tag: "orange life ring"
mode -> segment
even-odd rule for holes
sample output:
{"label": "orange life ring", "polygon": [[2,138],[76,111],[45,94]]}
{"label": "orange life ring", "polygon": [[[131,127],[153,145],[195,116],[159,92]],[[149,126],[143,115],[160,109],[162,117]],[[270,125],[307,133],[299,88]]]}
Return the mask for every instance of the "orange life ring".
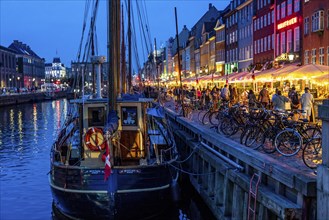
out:
{"label": "orange life ring", "polygon": [[103,134],[103,130],[100,128],[94,127],[90,127],[92,128],[89,128],[85,135],[84,142],[87,147],[92,151],[97,151],[104,150],[106,146],[106,142],[105,138]]}

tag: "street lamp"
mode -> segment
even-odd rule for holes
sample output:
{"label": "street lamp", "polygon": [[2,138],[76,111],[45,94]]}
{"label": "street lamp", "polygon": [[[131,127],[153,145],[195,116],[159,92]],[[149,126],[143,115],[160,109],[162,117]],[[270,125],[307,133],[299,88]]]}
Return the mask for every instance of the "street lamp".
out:
{"label": "street lamp", "polygon": [[289,61],[293,61],[294,59],[294,55],[291,51],[288,55],[288,57]]}

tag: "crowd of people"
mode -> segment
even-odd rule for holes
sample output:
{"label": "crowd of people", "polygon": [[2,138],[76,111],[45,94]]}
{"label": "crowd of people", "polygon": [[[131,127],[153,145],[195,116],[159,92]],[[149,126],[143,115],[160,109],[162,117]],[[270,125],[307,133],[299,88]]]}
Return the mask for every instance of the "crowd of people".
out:
{"label": "crowd of people", "polygon": [[[212,88],[207,87],[202,89],[192,86],[189,90],[187,87],[179,88],[181,87],[165,88],[160,88],[161,100],[168,100],[173,99],[180,104],[182,96],[186,100],[190,100],[198,103],[199,106],[204,107],[212,106],[216,109],[221,102],[226,102],[232,105],[239,103],[253,107],[260,107],[262,106],[268,109],[279,110],[283,111],[286,110],[294,110],[301,109],[303,116],[309,120],[312,113],[312,107],[314,102],[314,98],[308,87],[305,87],[303,95],[298,93],[293,85],[286,97],[280,89],[271,90],[268,86],[264,85],[257,95],[252,89],[239,91],[235,86],[225,84],[222,88],[215,86]],[[155,87],[153,93],[157,92]]]}

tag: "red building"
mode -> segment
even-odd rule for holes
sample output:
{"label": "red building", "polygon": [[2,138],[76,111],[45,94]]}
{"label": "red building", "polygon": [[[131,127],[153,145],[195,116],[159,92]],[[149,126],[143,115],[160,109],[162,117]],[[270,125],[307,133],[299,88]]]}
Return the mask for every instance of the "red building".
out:
{"label": "red building", "polygon": [[254,0],[254,11],[255,11],[253,19],[253,43],[254,47],[253,54],[253,62],[256,66],[256,69],[261,69],[266,63],[267,67],[274,59],[274,20],[275,22],[274,15],[274,0],[268,0],[264,1],[262,0]]}
{"label": "red building", "polygon": [[325,0],[304,0],[303,3],[303,17],[304,21],[303,30],[303,55],[302,64],[310,64],[329,65],[329,1]]}
{"label": "red building", "polygon": [[288,60],[288,55],[294,55],[292,59],[301,61],[301,50],[302,46],[301,37],[302,27],[303,21],[301,4],[301,0],[276,0],[274,12],[276,18],[274,23],[275,53],[275,57],[280,60]]}

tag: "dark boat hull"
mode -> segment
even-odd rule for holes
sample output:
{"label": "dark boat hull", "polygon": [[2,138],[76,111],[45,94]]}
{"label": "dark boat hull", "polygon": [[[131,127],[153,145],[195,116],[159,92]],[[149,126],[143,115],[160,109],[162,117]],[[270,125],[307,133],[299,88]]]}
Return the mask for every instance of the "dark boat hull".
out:
{"label": "dark boat hull", "polygon": [[52,191],[55,206],[61,213],[74,219],[139,219],[160,214],[168,208],[168,202],[171,198],[170,187],[172,178],[169,172],[169,168],[163,165],[151,166],[120,168],[113,168],[109,180],[103,181],[104,173],[103,169],[97,169],[65,168],[65,166],[54,166],[50,178],[50,184]]}

